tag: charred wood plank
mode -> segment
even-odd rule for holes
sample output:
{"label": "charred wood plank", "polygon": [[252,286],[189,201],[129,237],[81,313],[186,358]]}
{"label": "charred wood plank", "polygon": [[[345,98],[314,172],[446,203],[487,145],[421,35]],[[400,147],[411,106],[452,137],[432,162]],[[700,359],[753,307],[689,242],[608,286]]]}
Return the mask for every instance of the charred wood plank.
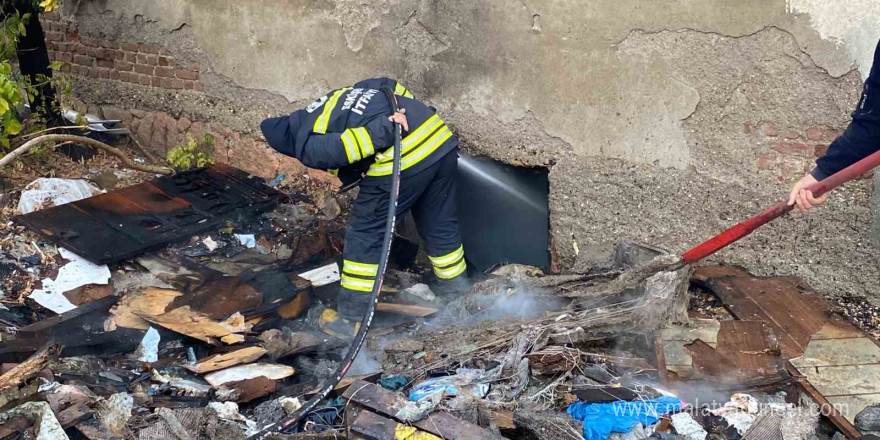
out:
{"label": "charred wood plank", "polygon": [[[417,428],[447,440],[503,440],[501,436],[474,424],[463,421],[445,412],[436,412],[431,414],[425,419],[412,424]],[[387,417],[393,417],[397,412],[407,401],[406,397],[401,394],[389,391],[379,386],[362,381],[356,381],[346,390],[343,397]]]}
{"label": "charred wood plank", "polygon": [[379,415],[369,411],[361,411],[351,426],[351,431],[359,435],[366,440],[393,440],[405,438],[409,438],[415,435],[420,439],[429,440],[441,440],[441,438],[431,434],[423,432],[414,427],[406,425]]}

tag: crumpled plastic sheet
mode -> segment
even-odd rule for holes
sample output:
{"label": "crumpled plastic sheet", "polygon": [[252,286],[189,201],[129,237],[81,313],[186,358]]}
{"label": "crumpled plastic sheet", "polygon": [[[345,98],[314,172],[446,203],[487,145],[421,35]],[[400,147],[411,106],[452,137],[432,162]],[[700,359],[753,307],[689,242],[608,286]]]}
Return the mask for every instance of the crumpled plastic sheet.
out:
{"label": "crumpled plastic sheet", "polygon": [[486,379],[486,374],[485,370],[479,369],[458,368],[455,375],[439,377],[426,380],[414,386],[410,392],[409,399],[413,401],[418,401],[437,392],[442,388],[447,396],[456,396],[462,394],[471,394],[481,398],[485,396],[489,390],[489,384],[480,382]]}
{"label": "crumpled plastic sheet", "polygon": [[401,389],[406,386],[409,382],[407,378],[403,376],[393,375],[383,378],[379,379],[377,383],[384,388],[393,391],[397,391]]}
{"label": "crumpled plastic sheet", "polygon": [[61,205],[90,197],[101,192],[98,188],[92,185],[87,181],[79,179],[39,178],[30,183],[23,189],[19,200],[18,211],[23,214],[30,213],[48,207]]}
{"label": "crumpled plastic sheet", "polygon": [[657,423],[662,415],[680,410],[683,406],[681,401],[677,397],[663,396],[652,400],[630,401],[624,401],[605,403],[597,403],[577,402],[566,408],[569,415],[583,423],[583,435],[586,440],[606,440],[612,432],[623,433],[629,432],[640,423],[645,426]]}

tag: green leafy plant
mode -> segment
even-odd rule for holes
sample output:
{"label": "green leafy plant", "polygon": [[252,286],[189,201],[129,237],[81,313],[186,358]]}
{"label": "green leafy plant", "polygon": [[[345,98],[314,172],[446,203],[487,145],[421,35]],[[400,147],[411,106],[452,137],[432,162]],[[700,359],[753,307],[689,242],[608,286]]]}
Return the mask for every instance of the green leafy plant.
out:
{"label": "green leafy plant", "polygon": [[[29,12],[23,14],[19,12],[19,7],[28,7],[33,11],[49,12],[59,7],[59,0],[2,0],[11,2],[4,5],[0,12],[0,148],[0,158],[4,149],[9,149],[12,138],[23,131],[22,121],[18,111],[24,103],[25,95],[32,103],[40,86],[47,84],[50,80],[44,76],[36,78],[38,84],[33,84],[24,77],[13,72],[11,60],[15,53],[16,45],[22,37],[27,35],[26,24],[29,20],[38,19]],[[50,67],[54,69],[60,68],[60,64],[54,63]]]}
{"label": "green leafy plant", "polygon": [[214,163],[214,160],[210,153],[213,142],[213,137],[206,134],[200,140],[196,140],[192,135],[187,135],[187,143],[171,148],[167,155],[167,160],[171,167],[178,171],[184,171],[196,168],[200,168]]}

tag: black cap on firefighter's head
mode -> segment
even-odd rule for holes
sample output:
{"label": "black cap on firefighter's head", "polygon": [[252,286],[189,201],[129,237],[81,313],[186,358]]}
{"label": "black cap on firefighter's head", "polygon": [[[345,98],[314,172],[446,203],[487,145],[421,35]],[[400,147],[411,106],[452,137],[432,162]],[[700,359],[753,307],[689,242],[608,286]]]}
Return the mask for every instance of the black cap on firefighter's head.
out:
{"label": "black cap on firefighter's head", "polygon": [[297,110],[289,115],[265,119],[260,126],[263,135],[270,147],[278,152],[295,158],[295,139],[301,120],[303,110]]}

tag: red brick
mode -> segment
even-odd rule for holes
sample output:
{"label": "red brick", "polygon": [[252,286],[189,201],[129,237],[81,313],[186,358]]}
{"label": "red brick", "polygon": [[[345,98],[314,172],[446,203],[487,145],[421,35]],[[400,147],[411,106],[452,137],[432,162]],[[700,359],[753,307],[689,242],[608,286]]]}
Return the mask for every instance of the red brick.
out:
{"label": "red brick", "polygon": [[814,150],[814,156],[817,157],[821,157],[825,155],[827,151],[829,146],[820,144],[821,145],[815,145]]}
{"label": "red brick", "polygon": [[167,67],[159,66],[155,68],[155,76],[170,78],[174,76],[174,68],[170,67]]}
{"label": "red brick", "polygon": [[121,44],[121,48],[126,51],[133,52],[137,52],[138,50],[138,44],[136,43],[124,42],[122,43]]}
{"label": "red brick", "polygon": [[69,50],[69,46],[68,43],[62,42],[51,42],[50,45],[51,46],[55,48],[55,50],[65,52]]}
{"label": "red brick", "polygon": [[77,64],[85,66],[91,66],[93,63],[94,59],[90,57],[82,55],[75,55],[74,58],[74,63]]}
{"label": "red brick", "polygon": [[97,57],[96,54],[97,49],[93,47],[86,47],[85,51],[85,55],[95,58]]}
{"label": "red brick", "polygon": [[48,57],[50,61],[53,61],[57,59],[58,52],[53,50],[49,50],[51,51],[48,51]]}
{"label": "red brick", "polygon": [[120,78],[120,72],[116,70],[109,70],[109,79],[114,80],[119,80]]}
{"label": "red brick", "polygon": [[65,34],[65,40],[69,42],[78,42],[80,41],[80,37],[78,33],[73,32],[69,32]]}
{"label": "red brick", "polygon": [[842,131],[834,129],[825,129],[824,138],[826,141],[830,142],[834,140],[842,134]]}
{"label": "red brick", "polygon": [[190,90],[194,89],[194,82],[189,80],[186,80],[184,83],[184,88],[188,90]]}
{"label": "red brick", "polygon": [[165,56],[159,56],[158,59],[158,65],[161,66],[170,66],[170,58]]}
{"label": "red brick", "polygon": [[204,90],[202,83],[197,81],[198,82],[194,82],[194,90],[200,92]]}
{"label": "red brick", "polygon": [[132,78],[135,78],[136,73],[135,75],[133,72],[122,71],[124,72],[119,72],[119,80],[127,82],[132,82]]}
{"label": "red brick", "polygon": [[142,85],[149,86],[151,82],[151,76],[147,75],[140,75],[139,79],[139,83]]}
{"label": "red brick", "polygon": [[764,126],[764,134],[769,137],[773,137],[777,136],[776,128],[772,125],[768,124]]}
{"label": "red brick", "polygon": [[788,130],[790,131],[785,131],[781,134],[784,138],[793,140],[801,138],[800,137],[800,135],[796,132],[792,131]]}
{"label": "red brick", "polygon": [[88,76],[89,72],[89,67],[78,65],[79,66],[75,66],[75,72],[79,75],[84,76]]}
{"label": "red brick", "polygon": [[99,67],[98,69],[97,67],[98,78],[103,79],[109,79],[110,77],[110,69],[106,68],[103,68]]}
{"label": "red brick", "polygon": [[126,52],[122,50],[116,50],[114,53],[114,60],[120,60],[120,61],[124,60]]}
{"label": "red brick", "polygon": [[161,78],[160,81],[160,87],[168,89],[172,89],[172,79],[170,78]]}
{"label": "red brick", "polygon": [[149,75],[153,75],[154,71],[154,67],[152,66],[138,64],[136,65],[135,66],[135,71],[141,74]]}
{"label": "red brick", "polygon": [[176,69],[176,77],[181,79],[190,80],[197,80],[199,75],[197,71],[189,69]]}
{"label": "red brick", "polygon": [[124,59],[127,62],[132,63],[136,63],[137,61],[137,54],[132,52],[125,52]]}
{"label": "red brick", "polygon": [[759,170],[769,170],[773,169],[776,163],[776,156],[772,155],[762,155],[757,157],[756,165]]}
{"label": "red brick", "polygon": [[88,67],[88,76],[90,77],[97,78],[98,76],[98,68],[94,67],[90,67],[89,69]]}
{"label": "red brick", "polygon": [[158,64],[158,57],[159,56],[150,54],[146,56],[146,64],[150,65],[155,66]]}
{"label": "red brick", "polygon": [[45,35],[45,39],[48,41],[63,41],[65,36],[62,33],[58,32],[46,32]]}
{"label": "red brick", "polygon": [[125,72],[132,71],[134,68],[134,64],[129,62],[116,60],[114,63],[114,67],[116,70]]}
{"label": "red brick", "polygon": [[120,48],[120,46],[118,43],[111,41],[103,41],[101,45],[106,49],[111,49],[115,50]]}
{"label": "red brick", "polygon": [[159,54],[164,56],[168,56],[172,55],[170,51],[167,49],[163,47],[164,48],[160,48],[159,53]]}
{"label": "red brick", "polygon": [[90,47],[98,47],[99,43],[97,39],[85,36],[82,36],[80,40],[83,45]]}
{"label": "red brick", "polygon": [[157,76],[153,76],[152,78],[151,76],[151,84],[149,84],[153,87],[160,87],[161,78]]}
{"label": "red brick", "polygon": [[104,59],[101,59],[97,60],[97,66],[103,68],[113,68],[115,64],[114,61]]}
{"label": "red brick", "polygon": [[171,88],[176,89],[183,89],[184,87],[184,81],[180,79],[172,79],[171,82]]}
{"label": "red brick", "polygon": [[159,53],[159,48],[148,44],[147,44],[142,43],[138,44],[138,51],[142,53],[157,54]]}
{"label": "red brick", "polygon": [[806,139],[813,141],[818,141],[823,139],[824,135],[824,127],[811,127],[806,130]]}
{"label": "red brick", "polygon": [[806,145],[807,144],[792,142],[787,142],[785,143],[773,143],[770,145],[772,149],[780,153],[784,154],[799,155],[810,156],[814,155],[815,147]]}

